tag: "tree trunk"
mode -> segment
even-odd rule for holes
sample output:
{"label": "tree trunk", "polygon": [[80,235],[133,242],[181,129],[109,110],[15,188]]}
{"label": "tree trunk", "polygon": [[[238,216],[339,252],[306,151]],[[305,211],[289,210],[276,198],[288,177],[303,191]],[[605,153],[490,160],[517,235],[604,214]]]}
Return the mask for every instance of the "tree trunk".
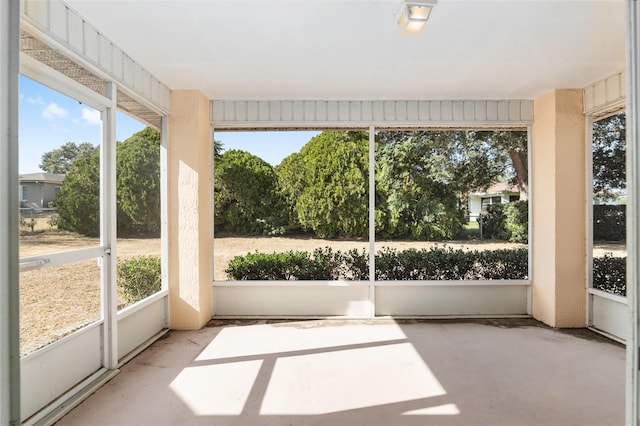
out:
{"label": "tree trunk", "polygon": [[517,184],[520,192],[520,199],[524,200],[528,199],[528,161],[526,152],[521,152],[513,150],[510,150],[509,153],[514,168],[516,173]]}

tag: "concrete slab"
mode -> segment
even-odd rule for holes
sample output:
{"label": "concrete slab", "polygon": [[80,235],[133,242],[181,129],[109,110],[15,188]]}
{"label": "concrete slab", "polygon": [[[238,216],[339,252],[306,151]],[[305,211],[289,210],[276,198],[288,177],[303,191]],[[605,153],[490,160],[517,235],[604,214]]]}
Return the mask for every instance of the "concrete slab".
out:
{"label": "concrete slab", "polygon": [[59,426],[84,425],[466,425],[624,425],[625,348],[585,330],[568,333],[547,328],[532,320],[432,321],[376,320],[346,320],[214,322],[202,330],[186,332],[173,331],[123,367],[119,375],[60,421]]}

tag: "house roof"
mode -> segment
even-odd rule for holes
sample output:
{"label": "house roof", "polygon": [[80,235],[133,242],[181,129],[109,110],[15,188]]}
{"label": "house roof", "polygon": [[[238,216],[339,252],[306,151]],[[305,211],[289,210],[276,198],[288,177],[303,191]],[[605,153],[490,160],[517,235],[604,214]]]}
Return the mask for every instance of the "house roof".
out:
{"label": "house roof", "polygon": [[92,0],[65,0],[76,10],[131,57],[172,89],[197,89],[213,100],[378,100],[533,99],[556,88],[582,88],[625,68],[625,3],[621,0],[439,0],[424,30],[415,37],[403,36],[394,21],[402,0],[249,0],[241,2],[226,0]]}
{"label": "house roof", "polygon": [[519,193],[520,191],[517,185],[514,185],[510,183],[499,182],[494,184],[489,187],[484,191],[477,191],[472,194],[477,195],[498,194],[505,193]]}
{"label": "house roof", "polygon": [[19,183],[50,183],[61,184],[64,180],[65,174],[39,173],[31,173],[27,174],[19,174]]}

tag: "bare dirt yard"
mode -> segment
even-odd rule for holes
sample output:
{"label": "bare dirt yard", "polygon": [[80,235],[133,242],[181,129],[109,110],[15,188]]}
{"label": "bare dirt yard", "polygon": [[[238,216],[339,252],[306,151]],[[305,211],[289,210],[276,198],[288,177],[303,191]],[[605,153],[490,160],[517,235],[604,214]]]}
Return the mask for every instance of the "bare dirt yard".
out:
{"label": "bare dirt yard", "polygon": [[[100,268],[96,258],[68,264],[20,272],[20,333],[21,351],[23,355],[56,340],[73,331],[101,318],[100,307]],[[96,238],[89,238],[66,232],[46,232],[20,236],[20,258],[98,246],[100,241]],[[117,254],[118,259],[128,258],[140,255],[160,255],[160,239],[118,239]]]}
{"label": "bare dirt yard", "polygon": [[[26,354],[100,318],[100,269],[96,258],[74,263],[22,272],[20,278],[21,353]],[[225,270],[232,257],[256,251],[269,253],[293,250],[311,251],[316,248],[330,246],[333,250],[346,251],[353,249],[368,249],[368,241],[324,240],[302,236],[298,237],[228,237],[216,238],[214,242],[214,280],[226,280]],[[20,258],[100,245],[98,239],[84,237],[72,233],[48,230],[20,236]],[[421,249],[436,246],[474,250],[521,247],[526,245],[488,241],[457,241],[442,243],[406,241],[381,241],[376,243],[376,250],[386,246],[402,250],[409,248]],[[118,239],[117,254],[119,260],[140,255],[160,256],[160,239]],[[619,256],[625,256],[624,244],[602,244],[594,246],[594,256],[600,256],[605,252],[611,252]]]}

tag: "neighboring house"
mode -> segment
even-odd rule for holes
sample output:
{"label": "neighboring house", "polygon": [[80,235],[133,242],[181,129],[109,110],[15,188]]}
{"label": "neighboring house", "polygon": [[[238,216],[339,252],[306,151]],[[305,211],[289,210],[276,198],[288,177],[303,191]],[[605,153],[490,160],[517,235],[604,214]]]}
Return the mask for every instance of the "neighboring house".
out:
{"label": "neighboring house", "polygon": [[19,175],[19,197],[21,209],[30,209],[39,210],[53,207],[52,203],[55,199],[58,192],[61,189],[65,176],[64,174],[39,173],[31,173],[29,174],[23,174]]}
{"label": "neighboring house", "polygon": [[469,220],[471,221],[477,219],[481,212],[486,212],[489,205],[496,204],[503,204],[519,200],[520,198],[520,192],[517,185],[506,183],[496,183],[483,192],[478,192],[470,193],[468,201]]}
{"label": "neighboring house", "polygon": [[600,193],[593,194],[593,205],[627,205],[627,194],[625,189],[619,189],[612,192],[613,196]]}

